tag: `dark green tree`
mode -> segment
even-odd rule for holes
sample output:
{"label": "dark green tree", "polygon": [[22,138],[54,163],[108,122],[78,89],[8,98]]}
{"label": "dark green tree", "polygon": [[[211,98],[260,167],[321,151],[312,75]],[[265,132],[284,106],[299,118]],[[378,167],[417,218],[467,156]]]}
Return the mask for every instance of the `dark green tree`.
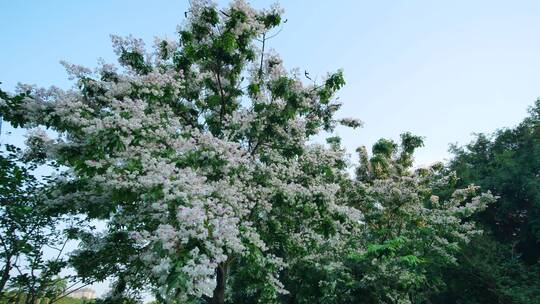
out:
{"label": "dark green tree", "polygon": [[472,183],[492,192],[499,197],[498,202],[489,206],[485,211],[477,215],[477,220],[487,230],[483,236],[475,239],[459,258],[459,267],[450,269],[447,274],[448,291],[440,296],[441,303],[448,301],[467,303],[540,303],[540,275],[538,263],[540,254],[540,99],[529,110],[529,115],[516,127],[502,129],[491,135],[479,134],[474,141],[463,147],[451,146],[451,152],[455,155],[449,165],[449,170],[455,171],[460,185]]}
{"label": "dark green tree", "polygon": [[71,237],[64,232],[70,231],[70,225],[78,222],[76,217],[67,216],[63,209],[50,204],[48,197],[49,192],[53,190],[49,178],[37,178],[34,173],[40,163],[36,155],[26,154],[20,149],[10,145],[4,145],[0,154],[0,300],[9,302],[34,303],[41,299],[47,299],[47,303],[53,303],[77,287],[71,276],[67,276],[61,272],[68,267],[66,252],[66,246]]}

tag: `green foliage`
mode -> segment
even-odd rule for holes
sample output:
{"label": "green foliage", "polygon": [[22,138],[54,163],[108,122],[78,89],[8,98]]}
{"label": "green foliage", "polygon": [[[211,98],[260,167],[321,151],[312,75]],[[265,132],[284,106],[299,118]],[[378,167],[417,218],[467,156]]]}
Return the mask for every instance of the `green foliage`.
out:
{"label": "green foliage", "polygon": [[517,241],[517,251],[522,254],[522,259],[530,265],[538,262],[540,255],[540,182],[538,175],[540,170],[540,117],[540,100],[529,111],[530,116],[516,127],[511,129],[504,129],[497,132],[490,137],[480,134],[475,141],[463,148],[453,147],[452,151],[456,154],[449,167],[456,171],[461,183],[474,183],[493,192],[500,197],[499,203],[492,206],[480,216],[480,220],[484,223],[493,231],[493,235],[501,242],[510,242]]}
{"label": "green foliage", "polygon": [[539,176],[540,166],[540,99],[529,110],[529,115],[517,127],[500,130],[491,135],[479,134],[475,140],[464,147],[453,146],[451,150],[455,155],[448,168],[456,172],[459,184],[473,183],[499,196],[498,202],[477,216],[477,220],[481,223],[489,233],[472,243],[458,261],[458,267],[448,271],[447,276],[449,288],[444,297],[467,303],[540,303],[540,274],[539,270],[540,248],[540,181]]}
{"label": "green foliage", "polygon": [[143,55],[137,52],[131,51],[123,51],[119,59],[120,62],[126,66],[130,67],[136,71],[141,74],[146,74],[150,72],[151,68],[145,63]]}
{"label": "green foliage", "polygon": [[509,244],[502,244],[495,240],[491,234],[485,234],[474,239],[459,255],[457,264],[444,270],[444,279],[446,286],[431,298],[432,303],[462,303],[466,304],[497,303],[517,303],[521,304],[540,303],[540,270],[538,265],[532,266],[525,265],[513,246]]}
{"label": "green foliage", "polygon": [[[27,295],[28,300],[44,297],[53,298],[58,296],[63,292],[65,285],[59,275],[68,266],[64,258],[48,259],[43,252],[46,247],[61,248],[68,240],[57,227],[63,214],[59,214],[57,209],[48,205],[44,184],[37,179],[33,174],[37,164],[28,160],[21,150],[13,146],[7,145],[0,155],[0,266],[0,298],[7,298],[6,290],[10,290]],[[63,251],[59,249],[59,254]]]}
{"label": "green foliage", "polygon": [[[53,299],[52,303],[50,298],[40,298],[36,300],[31,304],[53,304],[51,303],[58,304],[95,304],[100,301],[84,299],[79,299],[67,296],[57,299]],[[7,297],[10,300],[0,299],[0,304],[25,304],[26,297],[22,296],[17,300],[9,296],[13,294],[8,294]]]}
{"label": "green foliage", "polygon": [[[342,180],[342,192],[340,196],[344,203],[361,210],[363,226],[356,234],[349,236],[349,242],[345,247],[323,248],[314,248],[309,252],[313,259],[305,260],[284,272],[284,276],[289,280],[285,287],[292,293],[284,300],[288,303],[424,303],[445,284],[441,272],[455,263],[460,250],[470,238],[478,233],[469,216],[494,200],[490,194],[477,195],[475,186],[464,189],[456,188],[452,178],[443,171],[444,167],[438,164],[413,171],[411,167],[414,150],[422,145],[422,138],[405,133],[400,144],[384,139],[377,142],[373,148],[374,154],[369,158],[365,148],[359,148],[360,164],[357,169],[357,182]],[[451,189],[453,194],[444,200],[436,195],[442,190]],[[339,149],[339,138],[332,137],[327,140],[333,149]]]}
{"label": "green foliage", "polygon": [[2,114],[4,120],[9,121],[12,126],[17,127],[21,127],[27,123],[29,119],[25,118],[23,104],[24,100],[28,95],[29,92],[24,92],[13,96],[4,91],[0,89],[0,100],[4,100],[0,105],[0,111]]}

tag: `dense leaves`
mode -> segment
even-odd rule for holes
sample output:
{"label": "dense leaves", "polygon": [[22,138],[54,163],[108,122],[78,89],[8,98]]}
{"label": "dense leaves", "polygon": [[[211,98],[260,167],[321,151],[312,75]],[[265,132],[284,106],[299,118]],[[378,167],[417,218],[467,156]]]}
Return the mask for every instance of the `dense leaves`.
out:
{"label": "dense leaves", "polygon": [[[517,127],[502,129],[491,135],[480,134],[473,142],[463,147],[452,147],[455,157],[450,164],[450,168],[456,172],[461,184],[473,183],[490,190],[499,197],[498,203],[491,206],[485,211],[479,214],[477,218],[490,233],[474,241],[460,259],[460,268],[452,270],[448,276],[452,288],[448,296],[460,299],[466,298],[471,303],[535,303],[540,301],[540,274],[539,269],[540,247],[540,181],[539,177],[540,167],[540,101],[536,101],[535,105],[529,109],[529,115]],[[463,282],[479,287],[466,292],[462,292]],[[465,281],[453,279],[457,277],[466,277]]]}
{"label": "dense leaves", "polygon": [[6,145],[0,155],[0,262],[1,266],[0,275],[0,301],[17,301],[23,303],[33,303],[41,298],[47,298],[51,304],[60,298],[67,290],[66,281],[72,279],[61,272],[68,267],[67,259],[62,253],[70,238],[59,225],[67,227],[75,222],[75,218],[67,219],[64,212],[49,204],[48,192],[50,188],[45,187],[45,181],[38,180],[34,175],[37,163],[28,160],[29,155],[14,146]]}

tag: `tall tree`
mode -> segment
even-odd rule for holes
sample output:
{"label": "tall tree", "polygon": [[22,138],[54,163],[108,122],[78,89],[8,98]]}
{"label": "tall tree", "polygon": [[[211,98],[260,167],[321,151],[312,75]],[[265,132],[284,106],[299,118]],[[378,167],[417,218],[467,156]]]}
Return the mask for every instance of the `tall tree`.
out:
{"label": "tall tree", "polygon": [[[3,116],[14,125],[47,126],[58,132],[59,137],[46,143],[46,155],[69,169],[71,176],[63,181],[64,194],[57,199],[92,218],[107,219],[107,233],[102,236],[86,233],[81,236],[85,245],[72,260],[84,274],[99,279],[116,276],[118,293],[150,286],[160,299],[185,303],[205,297],[214,303],[224,303],[231,265],[240,265],[252,275],[251,285],[257,299],[266,303],[277,301],[277,295],[287,293],[278,275],[287,264],[283,258],[321,242],[348,226],[348,207],[337,207],[333,195],[336,188],[315,170],[325,170],[326,175],[334,175],[333,163],[338,155],[321,146],[307,144],[307,139],[322,130],[332,130],[337,122],[332,116],[340,105],[333,100],[333,94],[345,83],[341,72],[328,75],[322,83],[304,84],[297,72],[287,73],[278,56],[263,49],[274,29],[282,23],[280,8],[256,11],[242,1],[234,1],[228,8],[220,9],[210,2],[194,1],[188,13],[188,22],[178,30],[179,41],[157,39],[152,53],[147,53],[141,39],[113,36],[112,40],[122,69],[104,63],[95,71],[65,63],[66,69],[78,83],[73,90],[47,89],[21,85],[17,95],[6,96],[1,107]],[[94,271],[85,271],[85,263],[92,263]],[[357,126],[353,120],[343,120],[344,124]]]}
{"label": "tall tree", "polygon": [[[50,204],[48,193],[51,189],[47,184],[46,180],[35,178],[34,172],[38,164],[32,159],[35,155],[24,154],[22,150],[10,145],[4,145],[0,157],[0,266],[0,299],[34,304],[38,299],[47,298],[50,304],[65,294],[71,292],[75,286],[70,277],[61,272],[67,269],[66,245],[71,237],[63,232],[70,227],[69,223],[76,223],[76,218],[66,216],[62,209]],[[71,285],[65,288],[59,288],[63,284],[67,279]],[[34,141],[39,141],[38,137],[34,137]]]}
{"label": "tall tree", "polygon": [[530,264],[538,262],[540,255],[540,161],[538,157],[540,153],[540,100],[534,106],[529,109],[529,116],[515,128],[502,129],[491,136],[483,134],[478,135],[477,139],[464,147],[451,147],[455,157],[449,166],[457,172],[462,184],[473,183],[490,190],[501,197],[499,204],[494,205],[481,215],[482,222],[489,226],[498,240],[504,242],[515,242],[516,250],[521,254],[524,261]]}
{"label": "tall tree", "polygon": [[472,183],[479,185],[483,189],[491,191],[499,197],[498,203],[490,206],[476,217],[488,232],[483,237],[476,239],[460,258],[458,268],[449,269],[447,277],[451,288],[445,295],[460,301],[469,301],[473,303],[537,303],[540,298],[540,263],[540,158],[540,100],[536,102],[529,110],[529,115],[516,127],[502,129],[490,135],[480,133],[476,139],[464,147],[452,146],[451,151],[455,154],[449,165],[449,169],[457,172],[458,184],[462,185]]}
{"label": "tall tree", "polygon": [[[388,139],[381,139],[373,145],[371,158],[364,147],[358,148],[360,163],[357,169],[356,181],[349,195],[349,204],[362,211],[366,227],[363,231],[364,250],[350,255],[346,259],[352,276],[356,282],[355,303],[423,303],[443,284],[440,272],[445,266],[455,264],[460,249],[468,243],[473,236],[482,232],[473,222],[471,216],[482,210],[496,198],[488,192],[481,194],[476,186],[468,185],[464,188],[456,187],[453,174],[448,174],[440,163],[424,168],[412,169],[414,151],[423,145],[423,138],[407,133],[403,133],[400,144]],[[447,196],[440,195],[449,192]]]}
{"label": "tall tree", "polygon": [[[300,260],[287,270],[286,288],[291,292],[285,303],[425,303],[445,285],[442,271],[451,266],[455,266],[461,249],[473,238],[481,233],[480,227],[475,226],[472,216],[494,201],[495,197],[488,192],[480,193],[477,187],[471,185],[464,188],[456,187],[455,175],[448,173],[441,163],[425,168],[412,169],[414,150],[424,144],[422,138],[406,133],[401,136],[401,144],[383,138],[373,146],[371,157],[364,147],[358,148],[360,163],[356,169],[356,179],[336,177],[340,188],[334,195],[340,206],[351,206],[356,212],[356,221],[361,224],[350,235],[340,234],[341,239],[329,238],[327,243],[309,250],[309,256]],[[340,141],[338,137],[329,138],[330,145],[337,151]]]}

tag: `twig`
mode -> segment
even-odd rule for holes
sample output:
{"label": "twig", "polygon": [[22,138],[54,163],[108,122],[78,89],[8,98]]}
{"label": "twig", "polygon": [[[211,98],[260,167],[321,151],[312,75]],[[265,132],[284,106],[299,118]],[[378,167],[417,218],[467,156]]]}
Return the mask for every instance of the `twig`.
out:
{"label": "twig", "polygon": [[263,33],[262,46],[261,53],[261,57],[259,71],[260,72],[258,74],[260,82],[262,79],[263,69],[264,55],[265,47],[266,37],[266,33],[267,32]]}

